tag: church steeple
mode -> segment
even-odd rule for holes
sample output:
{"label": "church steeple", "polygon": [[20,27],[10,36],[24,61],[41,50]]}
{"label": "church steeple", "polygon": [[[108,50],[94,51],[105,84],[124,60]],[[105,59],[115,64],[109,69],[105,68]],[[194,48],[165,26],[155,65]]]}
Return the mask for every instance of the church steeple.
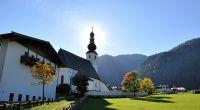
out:
{"label": "church steeple", "polygon": [[86,59],[89,60],[96,71],[98,73],[97,59],[98,55],[96,51],[95,51],[97,48],[94,41],[94,35],[95,37],[93,30],[93,26],[92,28],[92,32],[90,34],[90,41],[88,46],[88,50],[86,54]]}
{"label": "church steeple", "polygon": [[88,50],[87,53],[89,53],[93,52],[97,54],[97,52],[95,51],[97,48],[94,41],[94,35],[95,37],[93,30],[93,26],[92,28],[92,32],[90,34],[90,41],[88,46]]}

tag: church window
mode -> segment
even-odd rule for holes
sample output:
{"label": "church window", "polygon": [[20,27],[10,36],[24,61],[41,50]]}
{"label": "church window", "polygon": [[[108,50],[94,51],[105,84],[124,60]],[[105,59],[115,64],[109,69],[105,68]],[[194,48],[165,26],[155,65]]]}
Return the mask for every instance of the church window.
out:
{"label": "church window", "polygon": [[96,55],[95,58],[96,60]]}
{"label": "church window", "polygon": [[89,56],[89,60],[91,58],[90,54]]}
{"label": "church window", "polygon": [[64,75],[62,75],[61,78],[61,84],[65,83],[64,82]]}

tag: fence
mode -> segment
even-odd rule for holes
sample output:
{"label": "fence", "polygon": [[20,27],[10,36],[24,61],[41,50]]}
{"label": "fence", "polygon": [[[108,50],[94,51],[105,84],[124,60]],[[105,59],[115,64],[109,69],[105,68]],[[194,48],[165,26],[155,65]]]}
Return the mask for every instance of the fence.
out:
{"label": "fence", "polygon": [[[130,93],[119,91],[89,91],[88,90],[87,95],[91,96],[102,97],[134,97],[134,93]],[[137,91],[136,96],[146,96],[147,94],[142,92],[138,92]]]}
{"label": "fence", "polygon": [[[133,97],[134,95],[134,93],[128,93],[120,91],[91,91],[87,92],[87,95],[81,98],[77,101],[70,104],[71,105],[65,108],[62,109],[64,110],[77,110],[81,106],[83,102],[87,97],[88,96],[105,97]],[[9,102],[5,103],[5,102],[0,104],[0,110],[19,110],[30,109],[32,107],[44,104],[44,101],[42,100],[37,100],[35,101],[26,101],[22,102],[8,103]],[[148,95],[146,93],[142,93],[138,92],[137,94],[136,92],[136,96],[144,96]],[[49,100],[45,101],[47,103],[53,102],[54,100],[47,99]],[[61,100],[63,99],[57,99],[57,101]]]}
{"label": "fence", "polygon": [[[43,104],[46,103],[54,102],[54,100],[51,100],[49,99],[44,102],[43,100],[30,101],[18,102],[12,102],[14,103],[10,102],[1,102],[0,105],[0,110],[23,110],[30,109],[32,107],[38,106]],[[87,97],[88,96],[85,96],[81,98],[77,101],[70,104],[71,105],[65,108],[62,109],[64,110],[77,110],[79,107],[80,109],[80,107],[83,102]],[[58,101],[66,99],[67,98],[59,98],[55,101]]]}
{"label": "fence", "polygon": [[53,102],[54,101],[49,99],[44,102],[43,100],[30,101],[18,102],[12,102],[14,103],[10,102],[5,102],[0,104],[0,110],[19,110],[30,109],[32,107],[42,105],[42,104],[47,103]]}

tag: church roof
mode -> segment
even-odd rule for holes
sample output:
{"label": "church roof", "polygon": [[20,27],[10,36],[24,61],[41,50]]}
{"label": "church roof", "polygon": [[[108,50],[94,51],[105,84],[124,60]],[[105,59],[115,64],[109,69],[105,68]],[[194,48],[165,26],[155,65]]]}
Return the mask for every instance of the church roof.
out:
{"label": "church roof", "polygon": [[63,49],[60,49],[58,53],[60,56],[65,66],[68,67],[79,70],[80,72],[88,77],[95,78],[95,79],[99,79],[100,81],[100,79],[97,73],[93,67],[89,60],[84,59],[78,56]]}
{"label": "church roof", "polygon": [[11,33],[1,34],[0,35],[0,40],[6,39],[10,41],[15,41],[20,44],[39,54],[42,56],[55,63],[59,66],[64,66],[62,61],[61,59],[55,50],[50,43],[50,42],[42,40],[35,38],[29,36],[14,32],[9,32]]}

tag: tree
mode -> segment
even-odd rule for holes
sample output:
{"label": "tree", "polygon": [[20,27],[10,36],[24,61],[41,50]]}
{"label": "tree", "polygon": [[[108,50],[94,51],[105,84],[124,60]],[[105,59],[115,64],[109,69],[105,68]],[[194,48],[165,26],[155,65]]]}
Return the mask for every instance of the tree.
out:
{"label": "tree", "polygon": [[139,91],[140,86],[140,82],[139,73],[135,71],[130,72],[126,73],[123,80],[121,84],[122,86],[122,90],[126,92],[133,92],[134,93],[134,97],[135,97],[135,93]]}
{"label": "tree", "polygon": [[44,92],[45,94],[44,88],[46,84],[52,84],[52,81],[56,79],[56,77],[55,72],[56,72],[54,68],[47,64],[45,64],[39,61],[40,62],[36,62],[34,66],[32,68],[32,77],[36,79],[40,80],[42,81],[38,83],[38,85],[42,84],[43,92],[43,101],[44,99],[44,95],[45,97]]}
{"label": "tree", "polygon": [[155,90],[154,85],[151,79],[146,77],[141,81],[140,89],[141,91],[146,92],[149,94],[152,94],[154,91]]}
{"label": "tree", "polygon": [[87,93],[87,86],[90,84],[88,82],[89,78],[84,75],[80,73],[76,74],[72,79],[73,86],[74,84],[76,86],[76,90],[78,91],[81,96],[83,96],[86,91]]}

